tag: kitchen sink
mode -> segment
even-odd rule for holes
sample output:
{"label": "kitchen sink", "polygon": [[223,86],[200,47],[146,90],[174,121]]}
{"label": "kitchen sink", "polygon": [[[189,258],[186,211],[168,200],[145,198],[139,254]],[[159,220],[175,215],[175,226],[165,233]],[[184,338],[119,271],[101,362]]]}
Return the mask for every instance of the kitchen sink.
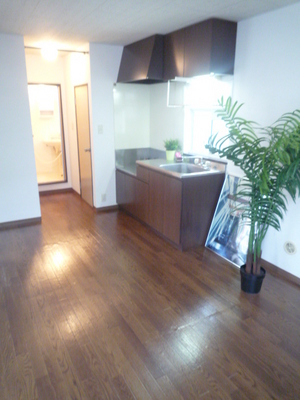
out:
{"label": "kitchen sink", "polygon": [[181,174],[193,174],[197,173],[206,172],[210,169],[204,168],[198,165],[196,165],[188,163],[175,163],[173,164],[161,164],[160,167],[161,168],[165,170]]}

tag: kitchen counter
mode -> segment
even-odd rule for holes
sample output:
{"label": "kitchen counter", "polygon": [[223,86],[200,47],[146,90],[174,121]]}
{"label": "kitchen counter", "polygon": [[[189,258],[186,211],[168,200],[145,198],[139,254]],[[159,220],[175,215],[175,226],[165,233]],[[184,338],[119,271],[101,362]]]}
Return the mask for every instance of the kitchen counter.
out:
{"label": "kitchen counter", "polygon": [[[201,157],[185,158],[183,164],[163,159],[139,160],[134,164],[124,167],[117,167],[116,176],[117,202],[121,208],[150,227],[158,234],[178,248],[182,250],[204,245],[225,176],[226,163],[221,163],[211,160],[209,166],[210,170],[205,170],[201,165]],[[168,167],[181,167],[177,172],[164,169],[161,165]],[[194,158],[198,158],[197,162],[200,166],[194,166]]]}
{"label": "kitchen counter", "polygon": [[[165,159],[151,159],[149,160],[137,160],[135,164],[131,164],[126,166],[116,166],[116,169],[127,173],[134,176],[137,176],[137,165],[163,174],[170,175],[177,179],[182,179],[195,177],[195,175],[199,175],[203,176],[207,175],[223,173],[226,171],[226,163],[213,160],[205,159],[210,162],[210,168],[202,171],[198,173],[180,173],[167,170],[162,168],[161,165],[176,164],[181,164],[181,162],[172,161],[168,161]],[[194,165],[194,158],[190,158],[184,159],[185,164],[187,162]]]}
{"label": "kitchen counter", "polygon": [[136,164],[133,164],[125,166],[116,165],[116,170],[119,170],[129,174],[135,176],[137,175],[137,171]]}

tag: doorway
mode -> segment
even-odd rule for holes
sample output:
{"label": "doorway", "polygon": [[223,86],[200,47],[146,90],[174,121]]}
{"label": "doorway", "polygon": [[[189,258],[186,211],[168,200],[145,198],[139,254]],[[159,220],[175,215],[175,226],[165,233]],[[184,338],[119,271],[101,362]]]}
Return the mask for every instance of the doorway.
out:
{"label": "doorway", "polygon": [[64,133],[63,126],[61,96],[61,89],[59,84],[28,84],[28,89],[33,138],[34,150],[38,184],[43,185],[63,182],[67,182],[67,175],[65,157]]}
{"label": "doorway", "polygon": [[77,131],[78,148],[79,168],[81,198],[93,207],[93,190],[92,167],[91,152],[90,129],[89,113],[88,92],[88,84],[77,86],[75,86],[75,107]]}

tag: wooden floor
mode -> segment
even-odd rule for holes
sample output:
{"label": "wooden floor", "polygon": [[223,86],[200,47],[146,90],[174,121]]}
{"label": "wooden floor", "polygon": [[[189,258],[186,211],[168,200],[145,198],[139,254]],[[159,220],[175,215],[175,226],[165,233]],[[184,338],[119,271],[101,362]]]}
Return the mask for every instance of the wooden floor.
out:
{"label": "wooden floor", "polygon": [[0,231],[0,341],[1,345],[0,366],[0,399],[22,399],[143,399],[239,399],[300,399],[300,288],[267,274],[260,295],[247,295],[240,292],[239,270],[206,249],[181,253],[163,241],[148,229],[122,212],[96,213],[74,193],[41,196],[42,225]]}

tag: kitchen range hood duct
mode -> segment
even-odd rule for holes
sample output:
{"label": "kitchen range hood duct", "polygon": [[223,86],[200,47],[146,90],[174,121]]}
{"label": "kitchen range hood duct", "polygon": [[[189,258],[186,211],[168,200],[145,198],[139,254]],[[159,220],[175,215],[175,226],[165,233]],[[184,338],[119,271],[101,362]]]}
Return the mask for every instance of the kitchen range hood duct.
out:
{"label": "kitchen range hood duct", "polygon": [[150,37],[131,44],[124,47],[119,72],[117,82],[128,83],[155,83],[163,81],[163,42],[164,38],[163,35],[154,35]]}

